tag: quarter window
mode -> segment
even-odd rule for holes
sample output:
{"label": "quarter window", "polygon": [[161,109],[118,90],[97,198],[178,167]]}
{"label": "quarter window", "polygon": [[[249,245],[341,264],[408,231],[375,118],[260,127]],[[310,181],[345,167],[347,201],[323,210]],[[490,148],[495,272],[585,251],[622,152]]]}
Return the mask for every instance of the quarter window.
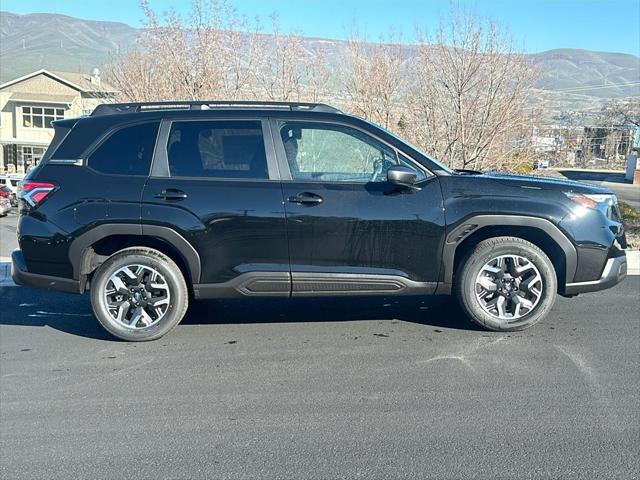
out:
{"label": "quarter window", "polygon": [[171,176],[261,179],[269,179],[261,121],[185,121],[172,123],[167,149],[170,172]]}
{"label": "quarter window", "polygon": [[418,182],[426,178],[424,173],[407,161],[397,156],[395,150],[381,143],[356,129],[347,126],[312,123],[286,122],[280,124],[280,133],[293,180],[336,182],[351,182],[362,183],[386,181],[388,168],[400,164],[416,170]]}
{"label": "quarter window", "polygon": [[148,175],[155,145],[159,122],[152,122],[123,128],[115,132],[109,137],[89,156],[88,165],[96,171],[107,174],[134,175]]}
{"label": "quarter window", "polygon": [[32,128],[53,128],[51,122],[55,120],[64,119],[64,109],[62,108],[36,107],[32,106],[22,106],[22,117],[23,127]]}

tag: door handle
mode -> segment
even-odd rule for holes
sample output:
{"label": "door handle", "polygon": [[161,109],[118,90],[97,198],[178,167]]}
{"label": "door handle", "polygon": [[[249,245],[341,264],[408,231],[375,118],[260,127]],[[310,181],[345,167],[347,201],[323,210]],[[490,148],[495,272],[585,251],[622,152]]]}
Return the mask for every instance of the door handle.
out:
{"label": "door handle", "polygon": [[154,195],[155,199],[156,198],[167,200],[182,200],[187,198],[187,194],[181,190],[173,189],[166,189],[159,192]]}
{"label": "door handle", "polygon": [[323,202],[323,198],[316,194],[309,192],[303,192],[293,196],[288,197],[288,202],[293,203],[304,205],[309,205],[309,206],[321,204]]}

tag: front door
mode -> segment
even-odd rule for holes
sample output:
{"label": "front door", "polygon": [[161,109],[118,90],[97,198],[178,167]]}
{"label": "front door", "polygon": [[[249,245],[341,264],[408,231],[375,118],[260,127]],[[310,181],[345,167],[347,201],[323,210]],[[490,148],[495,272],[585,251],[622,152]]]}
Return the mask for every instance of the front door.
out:
{"label": "front door", "polygon": [[[292,295],[375,293],[431,293],[437,284],[444,231],[444,218],[442,197],[438,179],[397,150],[355,127],[310,121],[273,120],[272,124],[281,170],[288,170],[292,179],[283,182],[292,277]],[[385,181],[388,167],[401,164],[417,170],[419,190],[401,189]]]}
{"label": "front door", "polygon": [[153,233],[153,226],[167,227],[175,230],[193,246],[199,257],[201,267],[200,278],[193,279],[195,295],[201,297],[226,297],[240,295],[290,295],[289,265],[282,191],[276,170],[273,149],[264,147],[272,141],[264,136],[266,121],[251,119],[211,119],[163,121],[150,178],[144,190],[142,206],[143,233]]}

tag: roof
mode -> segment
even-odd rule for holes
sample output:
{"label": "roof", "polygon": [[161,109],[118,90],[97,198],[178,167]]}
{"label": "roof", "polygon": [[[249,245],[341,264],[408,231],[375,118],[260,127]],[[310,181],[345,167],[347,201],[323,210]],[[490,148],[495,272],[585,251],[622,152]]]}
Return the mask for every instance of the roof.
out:
{"label": "roof", "polygon": [[42,94],[38,93],[16,92],[10,96],[9,100],[16,101],[24,101],[44,103],[67,104],[71,104],[76,97],[76,95],[62,95]]}
{"label": "roof", "polygon": [[38,70],[0,85],[0,90],[15,84],[29,79],[42,74],[60,82],[83,93],[119,93],[114,87],[102,79],[99,80],[100,83],[92,82],[91,75],[80,73],[53,71],[43,69]]}

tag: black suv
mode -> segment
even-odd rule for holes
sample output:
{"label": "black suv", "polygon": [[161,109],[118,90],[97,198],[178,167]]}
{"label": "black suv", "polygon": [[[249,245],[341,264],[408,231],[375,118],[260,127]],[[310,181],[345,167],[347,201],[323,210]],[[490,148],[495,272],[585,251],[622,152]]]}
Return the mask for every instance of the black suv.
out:
{"label": "black suv", "polygon": [[167,102],[100,105],[91,116],[55,121],[55,137],[41,162],[20,185],[19,246],[12,256],[12,275],[18,284],[76,293],[90,292],[95,316],[108,331],[125,340],[158,339],[178,324],[186,312],[189,298],[336,296],[341,295],[422,295],[454,293],[470,319],[492,330],[509,331],[530,327],[550,312],[556,293],[567,296],[609,288],[626,276],[625,239],[615,196],[608,190],[585,184],[537,177],[450,170],[382,128],[323,104],[228,102]]}

